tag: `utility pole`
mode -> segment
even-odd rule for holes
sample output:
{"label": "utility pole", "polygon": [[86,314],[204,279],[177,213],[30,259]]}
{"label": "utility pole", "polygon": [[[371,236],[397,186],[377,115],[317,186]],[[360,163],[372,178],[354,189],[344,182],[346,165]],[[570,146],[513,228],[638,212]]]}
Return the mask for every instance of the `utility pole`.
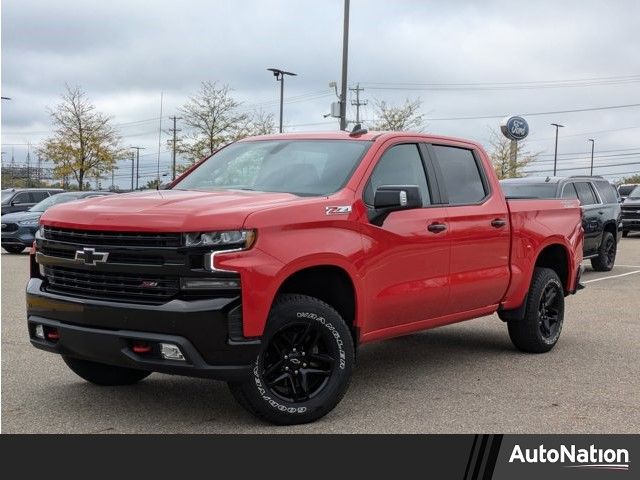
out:
{"label": "utility pole", "polygon": [[112,176],[111,190],[114,191],[115,189],[115,171],[117,167],[117,165],[113,167],[112,166],[111,173],[112,173],[111,178]]}
{"label": "utility pole", "polygon": [[27,179],[26,183],[26,187],[31,187],[31,181],[30,160],[30,142],[27,142],[27,148],[26,165]]}
{"label": "utility pole", "polygon": [[556,130],[555,140],[554,161],[554,168],[553,175],[556,176],[557,170],[557,160],[558,140],[558,134],[559,128],[563,128],[565,126],[560,124],[555,123],[551,123],[550,125],[555,126]]}
{"label": "utility pole", "polygon": [[284,75],[297,76],[297,74],[276,68],[269,68],[266,70],[273,72],[273,74],[276,78],[276,81],[280,81],[280,99],[279,122],[279,132],[282,133],[283,131],[283,106],[284,84]]}
{"label": "utility pole", "polygon": [[176,161],[177,139],[177,135],[176,137],[177,132],[182,130],[176,128],[176,124],[178,119],[179,120],[183,118],[174,116],[169,118],[173,121],[173,128],[169,131],[173,133],[172,148],[172,180],[175,180],[176,176]]}
{"label": "utility pole", "polygon": [[365,90],[361,87],[360,86],[359,82],[355,88],[351,88],[348,90],[353,91],[354,91],[356,95],[356,99],[355,101],[351,100],[351,105],[355,106],[356,108],[356,123],[360,124],[360,106],[366,106],[368,102],[365,100],[362,102],[360,102],[360,92]]}
{"label": "utility pole", "polygon": [[140,153],[139,153],[141,149],[145,149],[145,147],[133,146],[129,148],[137,150],[136,151],[136,173],[135,188],[137,191],[139,184],[139,159]]}
{"label": "utility pole", "polygon": [[591,157],[590,172],[590,176],[593,176],[594,158],[594,150],[595,140],[590,138],[588,141],[591,142]]}
{"label": "utility pole", "polygon": [[131,152],[131,191],[134,191],[134,172],[135,156],[134,152]]}
{"label": "utility pole", "polygon": [[346,130],[347,126],[346,113],[347,85],[348,50],[349,19],[350,0],[344,0],[344,14],[343,37],[342,68],[340,103],[340,130]]}

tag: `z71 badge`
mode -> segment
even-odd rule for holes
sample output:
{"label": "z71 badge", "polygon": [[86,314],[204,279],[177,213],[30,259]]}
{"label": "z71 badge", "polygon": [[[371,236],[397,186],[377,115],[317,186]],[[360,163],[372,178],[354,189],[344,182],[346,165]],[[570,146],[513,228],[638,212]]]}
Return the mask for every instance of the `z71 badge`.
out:
{"label": "z71 badge", "polygon": [[325,211],[326,215],[338,215],[347,214],[351,213],[353,207],[349,206],[327,206]]}

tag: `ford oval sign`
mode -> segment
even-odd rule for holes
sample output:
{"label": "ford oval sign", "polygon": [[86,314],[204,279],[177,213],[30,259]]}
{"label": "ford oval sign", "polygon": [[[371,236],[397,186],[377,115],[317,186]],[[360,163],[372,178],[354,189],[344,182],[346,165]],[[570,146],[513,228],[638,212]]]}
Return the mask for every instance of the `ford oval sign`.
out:
{"label": "ford oval sign", "polygon": [[529,132],[529,128],[528,124],[525,119],[519,116],[513,116],[505,119],[502,123],[500,127],[503,134],[508,138],[512,140],[518,141],[522,140],[527,137]]}

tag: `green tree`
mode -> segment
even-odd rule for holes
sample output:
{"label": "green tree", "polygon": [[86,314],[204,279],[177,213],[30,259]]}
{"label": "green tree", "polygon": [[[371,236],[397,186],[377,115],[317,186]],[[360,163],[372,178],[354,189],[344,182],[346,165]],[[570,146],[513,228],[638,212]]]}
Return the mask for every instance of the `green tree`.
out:
{"label": "green tree", "polygon": [[220,86],[215,82],[206,81],[202,83],[200,90],[196,95],[190,97],[180,110],[183,122],[191,131],[177,143],[177,151],[191,164],[198,160],[211,154],[225,144],[235,139],[239,131],[248,121],[248,114],[238,111],[241,103],[232,98],[229,86],[225,85]]}
{"label": "green tree", "polygon": [[630,176],[625,177],[619,182],[622,184],[640,184],[640,172],[639,174],[635,174]]}
{"label": "green tree", "polygon": [[495,172],[499,179],[512,178],[519,178],[526,175],[523,169],[538,158],[539,153],[532,153],[527,150],[526,140],[521,140],[516,143],[516,161],[512,163],[511,152],[511,141],[495,128],[490,131],[490,150],[489,155],[494,167]]}
{"label": "green tree", "polygon": [[372,127],[374,130],[387,131],[421,131],[425,128],[424,117],[420,110],[422,105],[422,100],[418,98],[413,100],[406,99],[404,104],[397,106],[390,106],[384,101],[375,101],[375,120]]}
{"label": "green tree", "polygon": [[55,108],[50,110],[50,114],[54,128],[53,136],[44,141],[38,150],[40,155],[54,163],[54,175],[58,178],[74,177],[80,190],[86,188],[86,178],[91,177],[98,177],[111,171],[115,166],[116,160],[124,154],[123,150],[120,145],[120,138],[114,127],[110,124],[111,118],[97,111],[81,88],[67,86],[61,102]]}

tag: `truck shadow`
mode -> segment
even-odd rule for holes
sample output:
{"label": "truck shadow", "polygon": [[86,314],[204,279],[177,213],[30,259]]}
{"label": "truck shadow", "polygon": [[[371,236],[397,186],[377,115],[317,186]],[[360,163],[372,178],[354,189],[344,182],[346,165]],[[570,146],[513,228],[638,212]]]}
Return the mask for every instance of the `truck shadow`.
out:
{"label": "truck shadow", "polygon": [[[67,404],[73,398],[73,413],[76,420],[93,426],[88,432],[211,432],[284,431],[280,428],[264,424],[244,411],[235,401],[224,383],[205,380],[154,374],[137,385],[126,387],[96,387],[73,377],[71,381],[59,384],[50,392],[56,399],[55,403]],[[363,398],[383,397],[380,385],[390,388],[411,389],[418,388],[429,390],[444,382],[451,382],[451,372],[461,369],[471,370],[474,376],[481,376],[486,365],[507,357],[522,356],[511,345],[506,329],[451,329],[446,327],[363,346],[358,353],[358,360],[350,390],[336,412],[313,425],[292,427],[296,431],[313,431],[339,420],[341,416],[358,414],[357,404]]]}

